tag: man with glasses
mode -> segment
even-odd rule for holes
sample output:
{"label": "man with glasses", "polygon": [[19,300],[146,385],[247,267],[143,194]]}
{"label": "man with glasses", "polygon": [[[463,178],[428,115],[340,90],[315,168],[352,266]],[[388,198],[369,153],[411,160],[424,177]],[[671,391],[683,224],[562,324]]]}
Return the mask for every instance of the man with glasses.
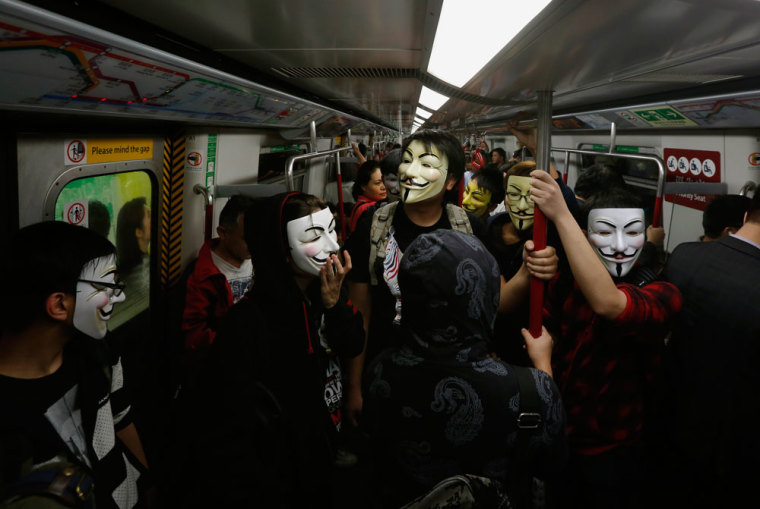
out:
{"label": "man with glasses", "polygon": [[118,280],[114,247],[109,241],[90,230],[60,222],[43,222],[23,228],[12,238],[0,269],[6,290],[3,296],[0,341],[0,474],[0,501],[18,496],[47,497],[89,504],[94,500],[98,507],[132,508],[139,503],[138,485],[144,481],[147,464],[139,436],[131,418],[131,408],[124,386],[123,369],[119,358],[111,356],[103,339],[115,305],[125,300],[124,284]]}

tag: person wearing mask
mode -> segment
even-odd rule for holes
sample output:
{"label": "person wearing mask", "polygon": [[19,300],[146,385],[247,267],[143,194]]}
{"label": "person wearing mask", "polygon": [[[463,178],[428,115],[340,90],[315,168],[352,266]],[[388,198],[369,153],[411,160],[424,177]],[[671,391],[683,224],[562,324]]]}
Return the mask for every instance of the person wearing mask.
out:
{"label": "person wearing mask", "polygon": [[61,222],[48,221],[24,227],[13,237],[2,261],[2,282],[8,286],[3,299],[0,338],[0,402],[4,411],[0,423],[0,503],[14,499],[25,507],[46,507],[54,501],[67,508],[72,500],[95,504],[99,508],[129,509],[147,502],[147,460],[133,417],[132,406],[120,357],[114,354],[105,340],[114,307],[125,300],[124,283],[119,280],[114,245],[90,229]]}
{"label": "person wearing mask", "polygon": [[339,431],[342,426],[342,363],[361,352],[364,340],[361,316],[348,301],[342,283],[353,264],[349,252],[340,256],[333,214],[322,199],[302,193],[286,193],[255,201],[245,214],[245,236],[257,273],[256,282],[243,300],[234,305],[223,319],[198,382],[182,421],[188,424],[186,447],[189,457],[184,466],[181,507],[331,507],[330,475]]}

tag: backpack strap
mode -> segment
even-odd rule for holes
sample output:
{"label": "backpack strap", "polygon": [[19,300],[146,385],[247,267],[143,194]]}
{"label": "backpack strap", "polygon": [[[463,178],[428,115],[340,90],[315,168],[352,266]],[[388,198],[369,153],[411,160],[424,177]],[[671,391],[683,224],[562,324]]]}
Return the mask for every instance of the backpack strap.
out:
{"label": "backpack strap", "polygon": [[40,502],[50,497],[60,504],[51,503],[51,507],[61,507],[94,508],[94,480],[90,474],[85,468],[73,463],[59,462],[32,471],[17,481],[3,488],[0,498],[0,506],[9,508],[14,507],[14,503],[18,503],[20,507],[32,507],[24,503],[25,499],[28,503],[34,501]]}
{"label": "backpack strap", "polygon": [[510,480],[511,494],[518,503],[518,507],[539,507],[543,505],[539,501],[542,490],[533,476],[533,469],[532,461],[529,455],[529,445],[533,436],[541,434],[540,429],[543,423],[541,413],[540,399],[536,386],[536,381],[530,368],[513,365],[518,383],[519,389],[519,410],[516,422],[518,433],[515,449],[515,463],[517,470],[513,472]]}
{"label": "backpack strap", "polygon": [[473,230],[467,214],[465,210],[451,203],[446,203],[446,208],[448,219],[451,225],[452,229],[473,235]]}
{"label": "backpack strap", "polygon": [[540,410],[540,400],[536,386],[535,379],[530,368],[519,366],[512,366],[515,371],[519,385],[520,395],[520,406],[517,421],[518,430],[534,430],[540,427],[542,420]]}
{"label": "backpack strap", "polygon": [[636,265],[623,279],[623,281],[634,285],[641,288],[659,279],[657,274],[647,266],[641,265]]}
{"label": "backpack strap", "polygon": [[384,259],[385,255],[385,247],[388,233],[392,224],[394,214],[399,202],[397,201],[385,205],[379,208],[374,212],[370,229],[369,269],[370,283],[373,286],[378,284],[376,274],[374,269],[378,258]]}

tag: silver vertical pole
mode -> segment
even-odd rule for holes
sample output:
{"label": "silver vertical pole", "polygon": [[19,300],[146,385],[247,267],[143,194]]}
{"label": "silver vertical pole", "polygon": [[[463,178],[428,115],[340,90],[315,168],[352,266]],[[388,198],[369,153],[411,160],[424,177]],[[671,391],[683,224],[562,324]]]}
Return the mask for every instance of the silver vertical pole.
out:
{"label": "silver vertical pole", "polygon": [[612,153],[616,151],[615,149],[616,145],[616,126],[615,122],[611,122],[610,129],[610,138],[609,153]]}
{"label": "silver vertical pole", "polygon": [[[550,170],[550,148],[552,101],[552,91],[537,91],[537,105],[538,109],[537,124],[537,149],[536,160],[537,168],[546,171]],[[530,287],[529,331],[533,337],[539,337],[542,330],[542,313],[545,287],[544,282],[531,276]],[[547,226],[546,218],[538,206],[534,210],[533,239],[536,250],[544,249],[546,245]]]}

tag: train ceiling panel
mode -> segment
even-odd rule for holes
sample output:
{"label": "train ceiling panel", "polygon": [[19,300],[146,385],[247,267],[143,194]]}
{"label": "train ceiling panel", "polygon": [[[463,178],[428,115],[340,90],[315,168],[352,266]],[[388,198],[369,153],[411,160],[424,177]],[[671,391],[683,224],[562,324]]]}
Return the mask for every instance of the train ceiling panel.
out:
{"label": "train ceiling panel", "polygon": [[330,136],[344,132],[348,128],[365,125],[364,120],[257,84],[198,64],[84,24],[17,2],[0,3],[0,67],[3,71],[0,81],[0,103],[4,108],[37,111],[64,111],[84,115],[162,119],[203,124],[287,128],[301,128],[306,132],[311,122],[317,123],[319,134]]}
{"label": "train ceiling panel", "polygon": [[[729,0],[717,2],[698,0],[623,0],[612,2],[600,0],[570,0],[562,2],[553,2],[516,37],[474,78],[464,88],[467,92],[514,101],[514,106],[487,112],[483,118],[508,118],[522,111],[535,111],[535,106],[518,104],[540,88],[553,90],[555,111],[567,112],[589,110],[615,103],[632,105],[639,99],[656,101],[657,97],[681,96],[696,97],[720,92],[715,83],[749,82],[760,77],[760,23],[760,2],[752,0]],[[479,118],[470,114],[471,105],[464,101],[449,101],[430,121],[445,126],[462,119],[477,123]]]}
{"label": "train ceiling panel", "polygon": [[[554,0],[462,88],[451,87],[426,72],[443,0],[385,0],[376,2],[293,0],[274,2],[267,0],[132,0],[128,3],[118,0],[29,0],[34,4],[121,35],[167,53],[177,50],[190,61],[194,54],[212,56],[202,61],[223,75],[257,85],[256,76],[293,88],[261,88],[273,93],[288,90],[283,96],[327,113],[321,122],[332,129],[351,124],[354,130],[388,127],[410,130],[422,84],[451,98],[424,125],[447,128],[504,126],[505,121],[535,116],[535,91],[554,90],[553,104],[558,127],[593,128],[618,118],[622,128],[664,127],[667,123],[641,119],[633,110],[656,106],[672,109],[693,122],[671,122],[672,127],[712,126],[707,118],[696,118],[691,110],[679,111],[683,104],[715,100],[753,108],[760,91],[760,0]],[[491,20],[486,12],[462,12],[461,45],[468,45],[477,30],[496,30],[510,19]],[[29,90],[44,89],[54,73],[51,67],[36,74],[37,83],[29,83]],[[748,127],[755,114],[746,110],[730,127]],[[3,80],[3,95],[20,92]],[[89,14],[97,7],[104,13],[99,19]],[[263,120],[255,117],[249,125],[260,126]],[[219,120],[207,115],[200,119],[212,123]],[[0,0],[0,6],[19,2]],[[128,22],[117,22],[122,15],[128,17]],[[243,74],[231,69],[232,62]]]}
{"label": "train ceiling panel", "polygon": [[[222,10],[219,0],[165,0],[159,3],[147,0],[127,1],[107,0],[103,2],[264,73],[286,80],[294,86],[309,91],[333,104],[347,104],[365,111],[389,125],[398,126],[400,114],[402,125],[410,126],[412,108],[420,91],[420,82],[414,77],[420,68],[426,68],[441,0],[427,1],[357,2],[353,0],[333,0],[329,1],[293,0],[278,2],[255,0],[228,1]],[[209,22],[209,14],[213,12],[213,21]]]}

